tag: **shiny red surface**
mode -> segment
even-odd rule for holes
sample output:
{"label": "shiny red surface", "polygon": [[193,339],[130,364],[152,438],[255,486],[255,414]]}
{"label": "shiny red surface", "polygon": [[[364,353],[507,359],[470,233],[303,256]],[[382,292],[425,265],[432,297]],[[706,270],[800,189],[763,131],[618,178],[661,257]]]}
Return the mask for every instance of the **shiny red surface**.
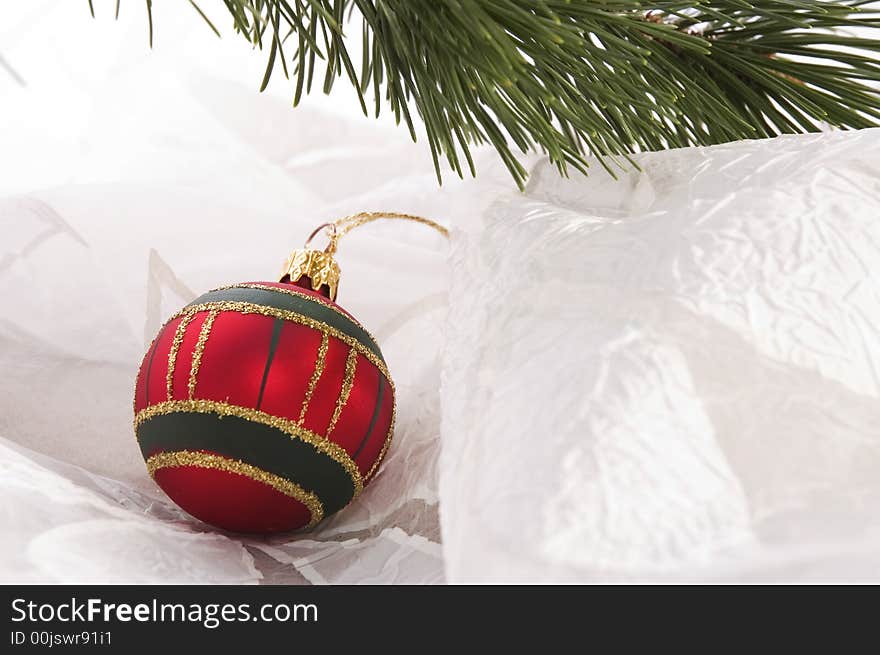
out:
{"label": "shiny red surface", "polygon": [[202,521],[223,529],[236,532],[256,532],[260,533],[289,531],[307,525],[311,517],[309,511],[301,502],[282,493],[270,486],[235,473],[212,469],[185,466],[157,470],[155,476],[156,482],[183,510]]}

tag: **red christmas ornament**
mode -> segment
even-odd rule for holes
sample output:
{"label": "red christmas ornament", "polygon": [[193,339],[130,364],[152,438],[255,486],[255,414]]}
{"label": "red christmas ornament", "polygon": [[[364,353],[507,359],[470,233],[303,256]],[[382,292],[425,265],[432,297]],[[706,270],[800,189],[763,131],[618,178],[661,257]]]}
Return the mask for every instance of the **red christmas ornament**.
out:
{"label": "red christmas ornament", "polygon": [[394,387],[377,343],[358,321],[334,302],[340,271],[332,257],[337,237],[334,229],[328,250],[294,250],[279,282],[242,283],[210,291],[180,310],[162,327],[144,357],[137,378],[134,403],[136,435],[149,472],[169,497],[188,513],[219,528],[241,532],[276,532],[311,526],[347,505],[373,477],[389,446],[393,432],[395,412]]}

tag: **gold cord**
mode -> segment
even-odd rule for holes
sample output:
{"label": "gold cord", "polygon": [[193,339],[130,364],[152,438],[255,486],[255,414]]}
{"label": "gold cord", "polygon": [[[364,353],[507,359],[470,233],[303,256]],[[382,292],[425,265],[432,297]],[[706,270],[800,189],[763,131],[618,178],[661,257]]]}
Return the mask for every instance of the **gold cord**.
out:
{"label": "gold cord", "polygon": [[[340,268],[334,258],[341,238],[355,228],[380,219],[399,219],[422,224],[435,230],[448,239],[450,235],[448,229],[433,220],[414,215],[395,212],[361,212],[318,225],[307,238],[303,248],[294,250],[284,263],[278,279],[281,282],[296,282],[307,277],[312,289],[316,291],[326,288],[326,296],[335,301],[340,277]],[[326,234],[328,242],[323,251],[310,246],[313,240],[320,233]]]}
{"label": "gold cord", "polygon": [[449,239],[449,232],[447,228],[432,220],[420,216],[395,212],[361,212],[338,219],[336,221],[319,226],[308,240],[306,246],[319,231],[328,230],[329,243],[324,252],[330,255],[335,254],[340,239],[354,229],[371,222],[381,219],[394,219],[405,220],[425,225],[437,231],[445,237]]}

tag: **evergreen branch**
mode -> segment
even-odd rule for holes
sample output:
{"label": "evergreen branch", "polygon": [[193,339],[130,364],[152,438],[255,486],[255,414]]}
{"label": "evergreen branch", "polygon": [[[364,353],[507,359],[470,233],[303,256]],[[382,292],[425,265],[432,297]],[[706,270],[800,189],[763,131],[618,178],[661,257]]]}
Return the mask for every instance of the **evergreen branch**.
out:
{"label": "evergreen branch", "polygon": [[[272,36],[263,89],[280,58],[289,75],[282,45],[290,38],[296,47],[290,57],[295,81],[294,105],[311,90],[318,58],[325,68],[322,90],[329,94],[336,79],[345,76],[357,91],[365,114],[367,93],[376,116],[385,106],[416,135],[411,108],[422,121],[439,180],[441,157],[458,174],[475,169],[468,149],[475,144],[492,143],[521,188],[527,175],[514,153],[541,148],[564,175],[568,168],[586,169],[585,153],[610,156],[612,162],[633,152],[820,130],[822,123],[845,129],[877,126],[880,113],[879,39],[850,36],[840,28],[879,26],[880,14],[866,8],[867,0],[816,1],[753,0],[657,1],[619,0],[224,0],[236,30],[262,49],[265,30]],[[363,49],[358,71],[347,49],[344,30],[356,28],[345,17],[356,10],[362,18]]]}

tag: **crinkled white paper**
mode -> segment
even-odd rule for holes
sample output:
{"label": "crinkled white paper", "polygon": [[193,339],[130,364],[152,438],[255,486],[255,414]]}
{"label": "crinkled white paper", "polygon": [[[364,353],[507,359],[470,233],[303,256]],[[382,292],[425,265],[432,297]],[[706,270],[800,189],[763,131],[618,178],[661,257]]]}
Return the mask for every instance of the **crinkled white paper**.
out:
{"label": "crinkled white paper", "polygon": [[645,154],[615,182],[596,165],[591,176],[561,180],[548,165],[537,165],[527,195],[501,197],[477,219],[462,223],[454,244],[448,340],[444,351],[442,451],[440,497],[447,572],[449,581],[543,581],[794,580],[853,581],[880,579],[880,219],[880,129]]}

